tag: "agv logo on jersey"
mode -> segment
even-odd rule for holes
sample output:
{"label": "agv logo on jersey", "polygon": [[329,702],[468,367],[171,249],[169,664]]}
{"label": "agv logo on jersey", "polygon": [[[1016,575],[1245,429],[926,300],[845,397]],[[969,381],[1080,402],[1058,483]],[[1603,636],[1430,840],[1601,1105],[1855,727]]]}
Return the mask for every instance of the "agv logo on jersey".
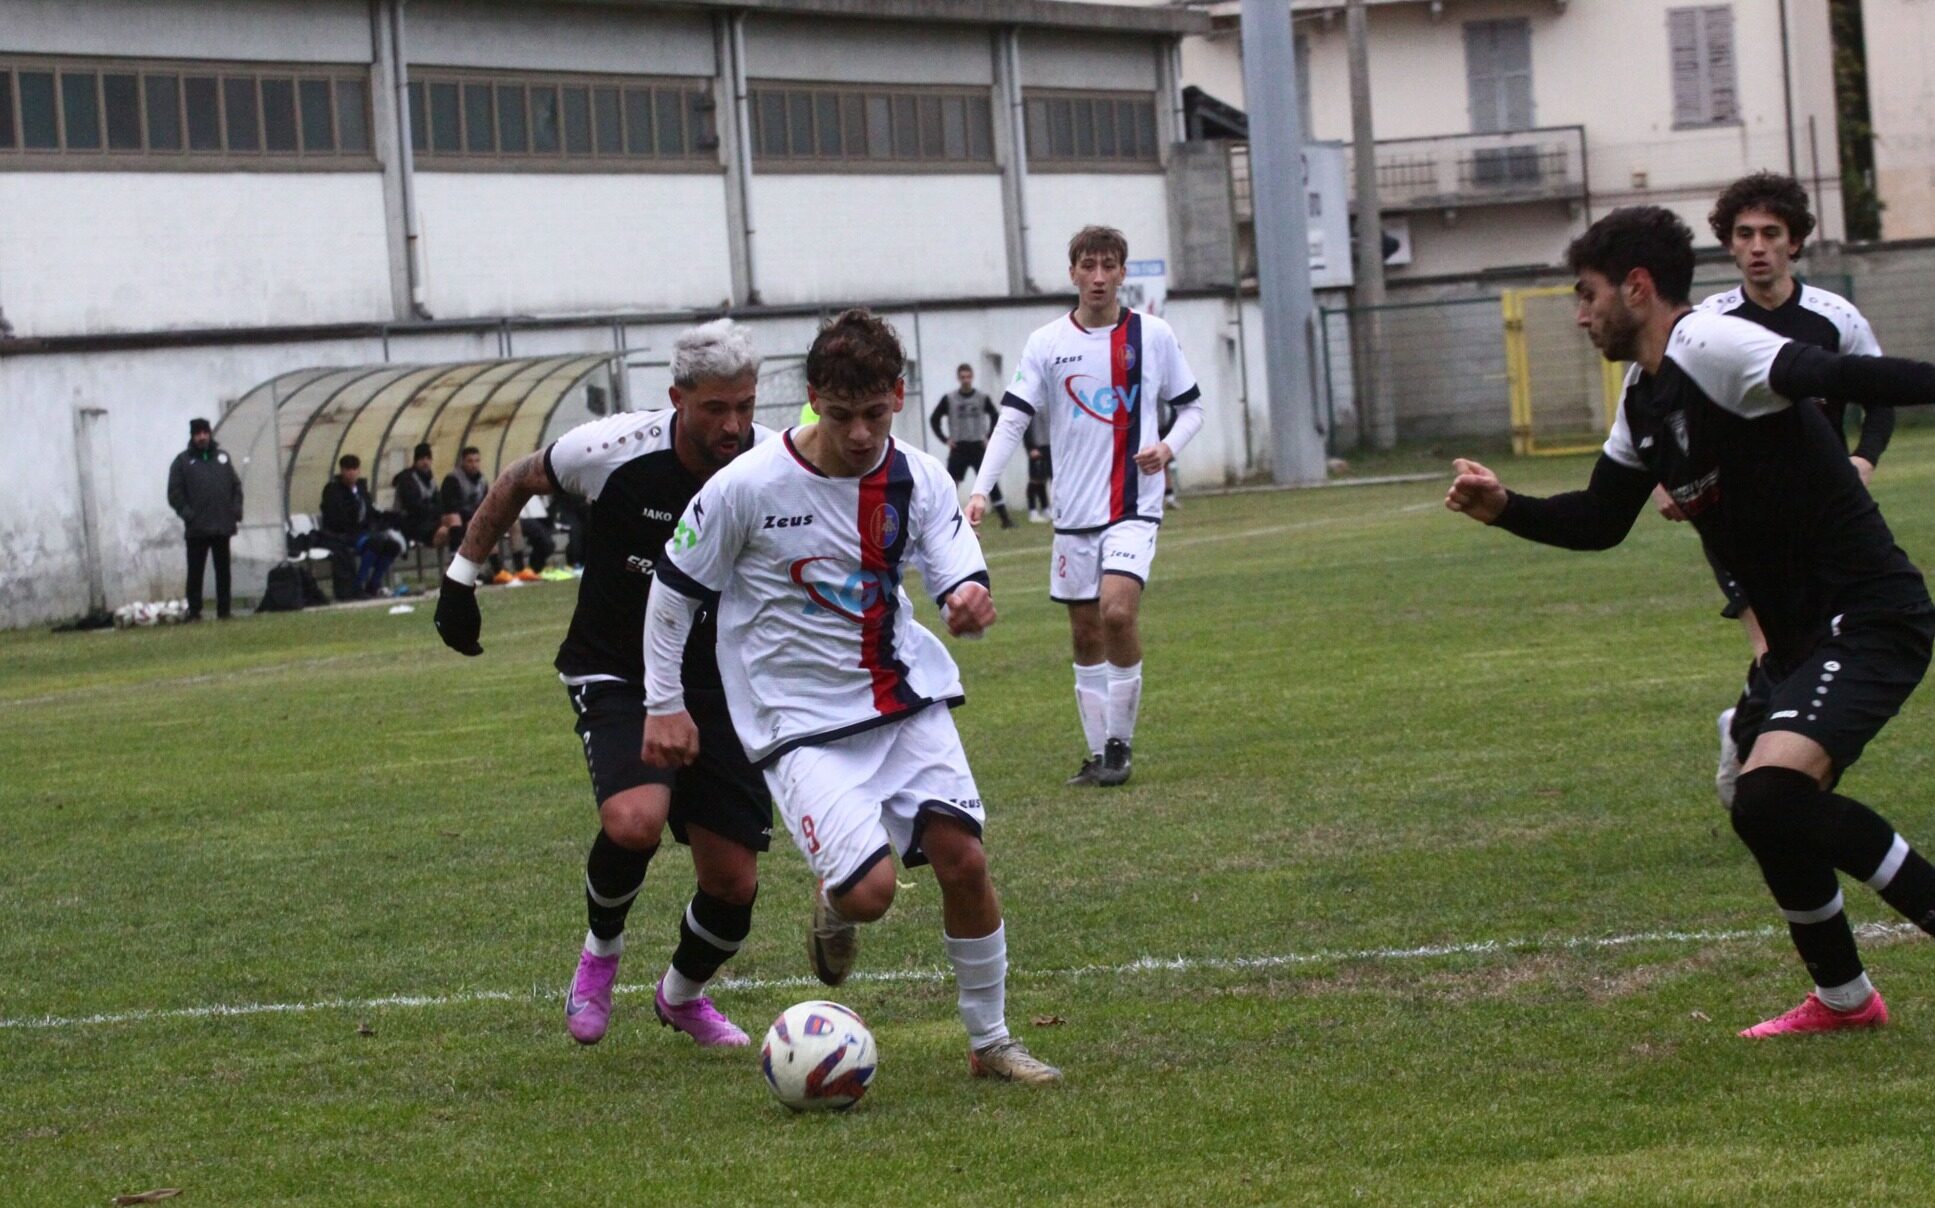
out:
{"label": "agv logo on jersey", "polygon": [[810,616],[823,612],[830,613],[857,624],[865,624],[867,612],[883,599],[887,588],[879,574],[865,569],[842,572],[837,559],[826,556],[816,556],[797,560],[790,565],[790,579],[803,589],[807,597],[804,614]]}
{"label": "agv logo on jersey", "polygon": [[1077,414],[1084,414],[1100,422],[1112,424],[1117,410],[1134,410],[1139,395],[1140,385],[1124,388],[1105,383],[1090,375],[1074,375],[1064,380],[1064,389],[1075,406]]}

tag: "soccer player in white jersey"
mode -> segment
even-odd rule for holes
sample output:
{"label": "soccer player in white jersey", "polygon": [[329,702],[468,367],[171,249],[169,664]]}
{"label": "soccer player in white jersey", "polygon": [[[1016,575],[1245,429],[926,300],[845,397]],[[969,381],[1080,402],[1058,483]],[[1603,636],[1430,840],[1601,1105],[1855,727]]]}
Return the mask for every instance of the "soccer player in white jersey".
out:
{"label": "soccer player in white jersey", "polygon": [[691,850],[697,885],[680,921],[678,944],[653,996],[656,1017],[706,1047],[747,1045],[748,1036],[715,1007],[703,988],[748,937],[757,886],[757,855],[768,847],[772,816],[770,793],[734,736],[715,657],[716,626],[710,614],[695,627],[689,642],[665,656],[681,664],[692,711],[706,735],[705,757],[677,769],[649,766],[642,758],[645,665],[642,632],[648,595],[663,595],[652,575],[686,507],[707,479],[747,448],[774,435],[753,423],[759,359],[745,328],[724,319],[689,329],[674,340],[670,410],[621,413],[581,425],[504,469],[479,506],[441,588],[435,622],[444,642],[465,655],[481,655],[481,617],[474,588],[481,564],[530,498],[564,492],[583,501],[585,564],[574,613],[554,663],[571,701],[601,823],[585,865],[584,894],[588,928],[565,1002],[565,1027],[580,1044],[596,1044],[607,1032],[628,915],[666,830]]}
{"label": "soccer player in white jersey", "polygon": [[904,402],[904,352],[891,326],[864,310],[849,310],[822,327],[806,359],[806,383],[820,419],[755,447],[713,478],[688,507],[661,566],[647,616],[647,761],[674,767],[702,754],[701,737],[686,709],[677,653],[701,605],[717,600],[720,668],[735,727],[754,765],[762,768],[792,837],[819,880],[808,947],[817,976],[831,986],[844,980],[855,958],[855,924],[883,918],[897,889],[892,853],[908,866],[931,863],[940,889],[945,949],[955,972],[960,1015],[968,1033],[972,1074],[1034,1084],[1058,1083],[1060,1072],[1031,1055],[1005,1024],[1006,939],[1002,916],[981,840],[985,810],[948,709],[964,701],[957,668],[941,642],[916,622],[901,576],[915,568],[955,636],[979,636],[995,619],[985,559],[958,506],[954,481],[937,459],[900,446],[888,434]]}
{"label": "soccer player in white jersey", "polygon": [[[1131,772],[1132,745],[1142,691],[1141,595],[1149,579],[1163,510],[1166,469],[1203,424],[1200,391],[1172,330],[1162,319],[1120,306],[1117,296],[1126,272],[1127,243],[1120,231],[1088,225],[1069,243],[1070,277],[1080,295],[1076,308],[1031,334],[1003,401],[1003,411],[967,506],[968,521],[978,527],[996,482],[1035,414],[1046,411],[1056,476],[1055,536],[1050,559],[1050,597],[1068,607],[1074,656],[1075,696],[1088,755],[1068,784],[1114,786],[1128,782]],[[1158,433],[1160,412],[1171,408],[1175,419],[1165,438]]]}

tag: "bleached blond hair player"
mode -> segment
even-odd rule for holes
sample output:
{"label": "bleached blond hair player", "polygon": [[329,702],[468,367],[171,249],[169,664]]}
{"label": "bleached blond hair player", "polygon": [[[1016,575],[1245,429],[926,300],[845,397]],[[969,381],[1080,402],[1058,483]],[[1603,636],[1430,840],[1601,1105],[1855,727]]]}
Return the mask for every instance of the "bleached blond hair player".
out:
{"label": "bleached blond hair player", "polygon": [[840,984],[854,964],[857,923],[881,919],[895,898],[894,852],[908,866],[931,863],[941,893],[944,934],[975,1075],[1036,1084],[1059,1082],[1060,1072],[1030,1055],[1005,1025],[1006,946],[1004,922],[981,840],[985,809],[948,709],[964,701],[958,670],[943,644],[917,622],[901,581],[906,568],[918,570],[954,636],[979,636],[995,619],[985,559],[957,504],[954,481],[938,460],[894,442],[890,426],[904,404],[904,352],[891,326],[864,310],[849,310],[822,327],[806,359],[807,390],[820,418],[755,447],[713,477],[688,506],[665,554],[647,613],[645,758],[657,766],[682,766],[700,754],[700,734],[686,710],[678,654],[702,605],[718,615],[720,668],[735,729],[754,765],[763,770],[789,832],[819,879],[807,945],[816,974],[828,985]]}
{"label": "bleached blond hair player", "polygon": [[[1114,786],[1127,782],[1143,683],[1139,603],[1150,574],[1163,511],[1166,468],[1203,425],[1200,391],[1172,330],[1161,318],[1122,307],[1117,296],[1126,273],[1127,239],[1113,227],[1087,226],[1069,242],[1070,277],[1080,296],[1075,309],[1032,333],[1002,403],[1002,415],[983,462],[965,513],[977,527],[995,484],[1036,414],[1046,413],[1056,476],[1055,537],[1051,553],[1050,597],[1068,607],[1074,656],[1075,696],[1089,756],[1068,784]],[[1165,437],[1158,432],[1162,409],[1173,409],[1174,421]]]}

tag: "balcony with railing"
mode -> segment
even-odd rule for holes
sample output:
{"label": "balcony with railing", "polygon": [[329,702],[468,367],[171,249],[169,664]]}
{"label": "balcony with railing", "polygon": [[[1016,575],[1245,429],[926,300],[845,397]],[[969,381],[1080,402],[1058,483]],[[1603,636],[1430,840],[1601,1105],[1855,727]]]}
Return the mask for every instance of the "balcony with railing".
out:
{"label": "balcony with railing", "polygon": [[[1380,210],[1387,212],[1437,210],[1550,201],[1588,201],[1584,126],[1571,125],[1492,134],[1461,134],[1377,141],[1376,150]],[[1252,213],[1247,143],[1230,144],[1232,196],[1238,221],[1250,221]],[[1354,193],[1354,165],[1348,176]]]}

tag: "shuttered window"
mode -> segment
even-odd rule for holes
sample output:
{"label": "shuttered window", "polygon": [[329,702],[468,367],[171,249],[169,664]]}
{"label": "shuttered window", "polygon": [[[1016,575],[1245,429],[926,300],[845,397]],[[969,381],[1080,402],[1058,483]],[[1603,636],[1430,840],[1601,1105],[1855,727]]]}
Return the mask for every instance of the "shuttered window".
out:
{"label": "shuttered window", "polygon": [[1475,133],[1491,133],[1530,129],[1534,126],[1529,21],[1522,19],[1469,22],[1464,26],[1471,130]]}
{"label": "shuttered window", "polygon": [[474,71],[412,65],[408,96],[413,151],[426,169],[500,171],[698,171],[718,168],[717,140],[709,81],[698,80]]}
{"label": "shuttered window", "polygon": [[1668,25],[1675,129],[1738,124],[1740,120],[1732,10],[1730,4],[1668,9]]}

